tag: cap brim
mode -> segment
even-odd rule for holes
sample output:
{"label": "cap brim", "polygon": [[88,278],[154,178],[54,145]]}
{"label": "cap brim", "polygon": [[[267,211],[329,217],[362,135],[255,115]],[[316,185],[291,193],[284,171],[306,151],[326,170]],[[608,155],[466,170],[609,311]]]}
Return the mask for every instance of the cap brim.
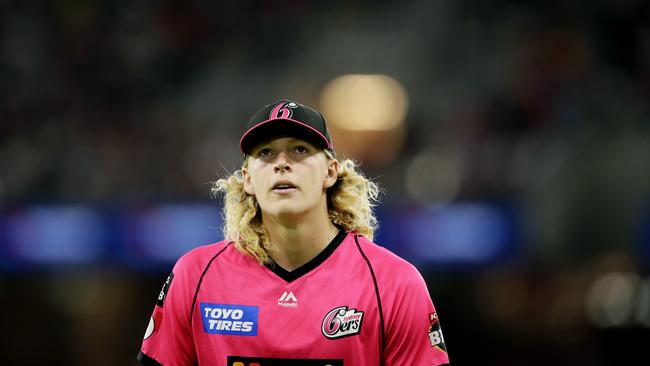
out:
{"label": "cap brim", "polygon": [[240,140],[240,150],[245,154],[250,154],[257,145],[270,139],[281,137],[296,137],[307,141],[323,149],[332,149],[331,145],[327,138],[319,131],[299,121],[290,119],[271,119],[259,123],[249,129],[245,132]]}

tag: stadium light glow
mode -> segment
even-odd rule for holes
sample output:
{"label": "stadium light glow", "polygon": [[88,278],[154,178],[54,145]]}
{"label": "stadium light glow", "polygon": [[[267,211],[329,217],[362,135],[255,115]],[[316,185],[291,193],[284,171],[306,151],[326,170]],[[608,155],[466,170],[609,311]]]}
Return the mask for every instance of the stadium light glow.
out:
{"label": "stadium light glow", "polygon": [[460,190],[462,179],[460,170],[455,162],[450,158],[444,155],[428,151],[425,151],[414,157],[407,167],[404,179],[408,194],[415,200],[422,203],[435,204],[441,206],[447,205],[455,199]]}
{"label": "stadium light glow", "polygon": [[406,92],[401,83],[390,76],[378,74],[353,74],[340,76],[330,81],[323,89],[320,103],[323,113],[330,123],[341,129],[355,131],[378,131],[391,130],[397,128],[403,124],[408,108],[408,100]]}

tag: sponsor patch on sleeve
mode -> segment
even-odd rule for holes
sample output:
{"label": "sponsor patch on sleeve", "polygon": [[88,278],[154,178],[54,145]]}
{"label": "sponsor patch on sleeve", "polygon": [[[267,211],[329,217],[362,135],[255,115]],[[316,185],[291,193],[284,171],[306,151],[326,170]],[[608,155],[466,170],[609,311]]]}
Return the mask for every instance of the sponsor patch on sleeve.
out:
{"label": "sponsor patch on sleeve", "polygon": [[170,273],[165,282],[160,292],[157,300],[156,305],[163,307],[164,301],[174,276],[173,272],[171,273]]}
{"label": "sponsor patch on sleeve", "polygon": [[258,312],[258,306],[253,306],[226,304],[214,304],[201,302],[200,307],[204,331],[211,334],[231,335],[242,336],[257,336]]}
{"label": "sponsor patch on sleeve", "polygon": [[143,339],[145,340],[149,338],[153,333],[155,329],[155,321],[153,316],[152,316],[149,321],[148,326],[145,332],[144,338]]}
{"label": "sponsor patch on sleeve", "polygon": [[436,347],[442,351],[447,352],[439,320],[436,312],[429,314],[429,320],[430,326],[428,335],[431,347]]}
{"label": "sponsor patch on sleeve", "polygon": [[148,326],[145,333],[144,340],[150,338],[154,333],[158,332],[163,323],[163,310],[155,306],[153,314],[150,319]]}

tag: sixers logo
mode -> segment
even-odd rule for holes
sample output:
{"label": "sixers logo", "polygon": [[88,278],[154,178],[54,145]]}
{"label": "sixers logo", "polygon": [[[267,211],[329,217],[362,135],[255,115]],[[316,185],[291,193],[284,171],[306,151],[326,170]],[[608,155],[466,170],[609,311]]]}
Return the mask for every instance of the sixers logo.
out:
{"label": "sixers logo", "polygon": [[283,102],[275,106],[269,115],[269,119],[284,119],[291,118],[293,114],[293,109],[298,107],[297,103],[291,102]]}
{"label": "sixers logo", "polygon": [[322,334],[329,339],[335,339],[354,335],[360,333],[364,313],[352,308],[348,309],[348,306],[341,306],[331,310],[325,317],[322,324]]}

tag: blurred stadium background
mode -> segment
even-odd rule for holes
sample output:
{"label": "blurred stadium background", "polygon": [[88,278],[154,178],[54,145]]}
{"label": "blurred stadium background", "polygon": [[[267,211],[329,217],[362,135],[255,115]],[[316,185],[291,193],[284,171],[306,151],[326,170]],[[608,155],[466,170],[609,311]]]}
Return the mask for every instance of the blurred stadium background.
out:
{"label": "blurred stadium background", "polygon": [[237,143],[245,121],[258,107],[286,96],[321,109],[332,124],[335,145],[340,155],[362,161],[365,172],[385,187],[377,241],[415,263],[424,274],[440,314],[453,365],[646,365],[650,324],[650,3],[642,0],[490,1],[449,0],[393,1],[138,1],[59,0],[0,2],[0,322],[4,341],[0,342],[0,365],[133,365],[158,292],[176,257],[195,246],[220,240],[219,200],[209,196],[209,183],[240,165]]}

